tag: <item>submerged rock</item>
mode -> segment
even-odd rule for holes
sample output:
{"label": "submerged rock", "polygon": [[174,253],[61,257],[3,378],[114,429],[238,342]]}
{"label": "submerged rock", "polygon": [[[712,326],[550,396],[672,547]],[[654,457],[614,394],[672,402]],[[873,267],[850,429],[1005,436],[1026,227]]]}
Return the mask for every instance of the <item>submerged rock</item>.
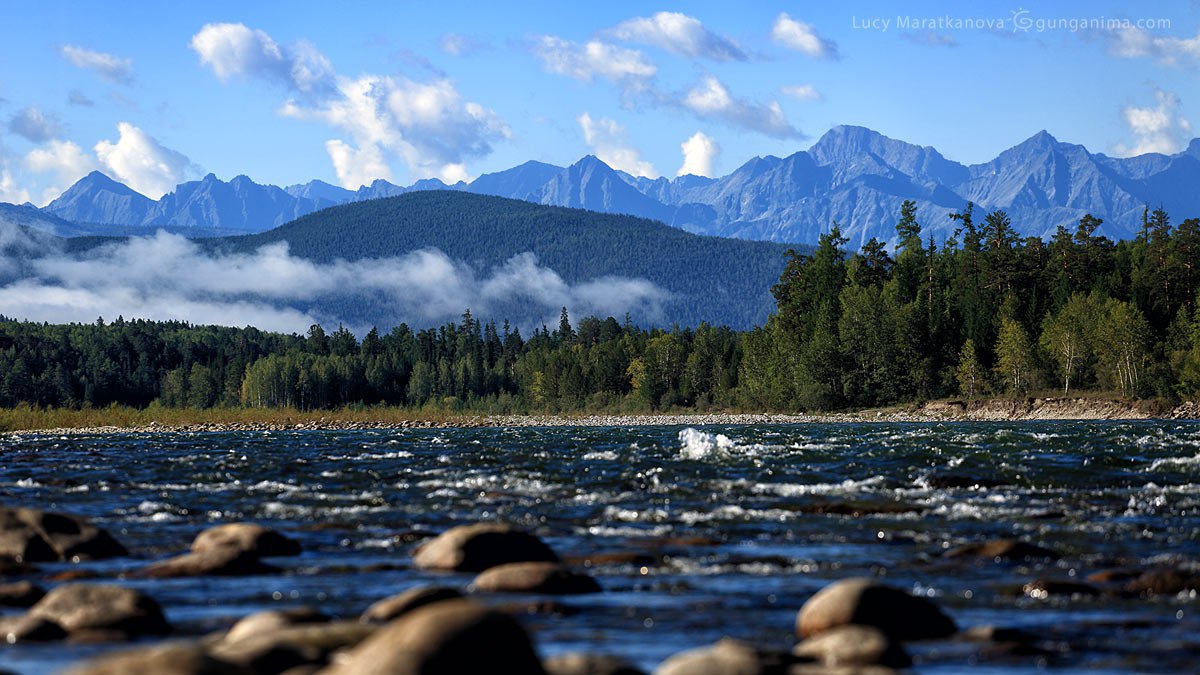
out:
{"label": "submerged rock", "polygon": [[494,593],[531,593],[561,595],[596,593],[603,590],[593,577],[583,574],[575,573],[562,564],[551,562],[523,562],[513,563],[492,567],[478,575],[472,585],[475,590]]}
{"label": "submerged rock", "polygon": [[254,637],[298,625],[302,625],[327,622],[331,620],[329,616],[315,609],[307,607],[298,607],[284,610],[267,610],[248,615],[235,623],[223,637],[223,641],[232,642]]}
{"label": "submerged rock", "polygon": [[845,666],[880,665],[892,668],[906,668],[912,664],[911,659],[901,644],[877,628],[859,625],[845,625],[826,630],[804,640],[792,650],[795,655],[815,659],[823,665],[836,667]]}
{"label": "submerged rock", "polygon": [[894,639],[905,640],[939,638],[953,634],[957,629],[953,621],[930,600],[912,595],[902,590],[865,578],[841,580],[825,587],[806,602],[798,613],[796,624],[796,635],[802,639],[839,626],[855,624],[875,627]]}
{"label": "submerged rock", "polygon": [[1014,539],[1000,539],[983,542],[963,545],[949,550],[944,553],[945,558],[970,558],[991,559],[1001,561],[1048,560],[1056,560],[1061,557],[1058,552],[1038,545]]}
{"label": "submerged rock", "polygon": [[12,583],[0,584],[0,606],[27,608],[32,606],[44,597],[46,591],[29,581],[22,581]]}
{"label": "submerged rock", "polygon": [[174,675],[255,675],[253,671],[221,660],[207,653],[198,645],[188,643],[159,645],[121,652],[99,658],[67,671],[67,675],[131,675],[135,674]]}
{"label": "submerged rock", "polygon": [[278,573],[280,569],[265,563],[254,553],[230,547],[207,549],[201,552],[191,552],[153,564],[136,572],[134,576],[154,578],[191,577],[200,576],[248,576]]}
{"label": "submerged rock", "polygon": [[328,675],[445,675],[498,672],[514,675],[543,675],[544,671],[526,632],[513,618],[469,600],[449,600],[428,605],[408,613],[381,629],[328,669]]}
{"label": "submerged rock", "polygon": [[547,658],[543,661],[543,665],[548,675],[646,675],[643,671],[621,658],[609,655],[586,653],[566,653]]}
{"label": "submerged rock", "polygon": [[105,531],[91,524],[84,518],[57,513],[25,508],[0,508],[0,556],[11,558],[19,562],[45,562],[108,558],[127,555],[128,551]]}
{"label": "submerged rock", "polygon": [[153,599],[137,590],[114,585],[70,584],[55,588],[29,610],[29,616],[45,618],[56,623],[73,636],[77,633],[103,631],[105,635],[132,637],[143,635],[162,635],[171,631],[171,626],[167,621],[159,604]]}
{"label": "submerged rock", "polygon": [[738,640],[725,638],[712,645],[682,652],[669,657],[654,671],[654,675],[769,675],[777,673],[790,673],[793,666],[814,663],[812,658],[799,656],[786,652],[778,652],[759,649]]}
{"label": "submerged rock", "polygon": [[1094,597],[1100,595],[1100,590],[1088,584],[1069,580],[1038,579],[1023,585],[1022,592],[1033,599],[1046,599],[1052,596],[1087,597]]}
{"label": "submerged rock", "polygon": [[1173,595],[1187,591],[1200,591],[1200,574],[1182,569],[1158,569],[1145,572],[1125,585],[1124,590],[1130,593],[1145,595]]}
{"label": "submerged rock", "polygon": [[0,618],[0,642],[6,642],[10,644],[20,642],[61,640],[67,637],[66,631],[57,623],[43,617],[27,615]]}
{"label": "submerged rock", "polygon": [[366,609],[359,619],[366,623],[382,623],[390,621],[416,609],[433,603],[464,598],[462,593],[452,588],[436,586],[417,586],[401,593],[378,601]]}
{"label": "submerged rock", "polygon": [[509,525],[496,523],[458,526],[419,546],[413,556],[415,566],[422,569],[473,572],[481,572],[489,568],[508,563],[521,562],[559,562],[558,556],[536,536]]}
{"label": "submerged rock", "polygon": [[302,551],[299,543],[275,530],[254,523],[230,523],[210,528],[200,533],[192,543],[191,550],[197,554],[222,549],[233,549],[246,552],[261,557],[292,556],[299,555]]}

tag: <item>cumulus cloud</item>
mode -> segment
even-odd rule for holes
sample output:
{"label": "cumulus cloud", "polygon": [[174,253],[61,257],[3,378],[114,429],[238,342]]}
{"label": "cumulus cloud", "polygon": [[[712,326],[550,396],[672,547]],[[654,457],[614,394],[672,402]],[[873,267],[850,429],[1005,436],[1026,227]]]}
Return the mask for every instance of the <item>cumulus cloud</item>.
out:
{"label": "cumulus cloud", "polygon": [[[390,258],[319,264],[290,255],[286,244],[272,244],[247,254],[212,254],[180,236],[159,233],[153,237],[136,238],[76,256],[53,254],[22,263],[27,272],[0,288],[0,314],[44,322],[94,321],[95,316],[185,320],[194,323],[238,326],[251,325],[270,330],[300,333],[313,323],[388,327],[403,322],[422,327],[454,319],[467,307],[480,317],[511,318],[519,324],[532,325],[555,315],[563,305],[578,315],[620,313],[631,307],[641,316],[656,317],[670,295],[645,279],[601,278],[571,285],[529,253],[516,256],[498,268],[482,273],[433,249]],[[369,316],[341,316],[338,308],[352,305],[356,299],[382,313]],[[523,307],[523,316],[511,314]]]}
{"label": "cumulus cloud", "polygon": [[152,199],[157,199],[197,172],[196,167],[185,155],[162,145],[159,141],[139,128],[126,122],[120,122],[118,126],[119,137],[117,141],[102,140],[94,146],[98,160],[109,172],[131,188]]}
{"label": "cumulus cloud", "polygon": [[347,136],[327,141],[325,146],[342,186],[353,189],[379,178],[392,179],[390,162],[398,158],[406,163],[411,178],[437,177],[451,182],[468,177],[465,161],[491,153],[491,144],[510,136],[508,125],[494,112],[475,102],[464,100],[450,80],[442,78],[423,83],[404,77],[366,74],[352,78],[337,74],[329,60],[309,43],[282,46],[266,33],[237,23],[206,24],[192,39],[191,46],[219,79],[250,78],[281,84],[293,97],[284,102],[279,111],[283,116],[321,121]]}
{"label": "cumulus cloud", "polygon": [[328,59],[310,44],[302,41],[285,49],[262,30],[255,30],[239,23],[212,23],[204,26],[192,39],[189,45],[199,56],[202,64],[209,66],[222,81],[237,77],[273,79],[297,91],[308,93],[320,90],[331,85],[334,75],[332,66]]}
{"label": "cumulus cloud", "polygon": [[1128,157],[1151,153],[1173,154],[1183,149],[1191,136],[1191,125],[1181,112],[1181,100],[1177,94],[1159,89],[1155,89],[1156,106],[1150,107],[1128,106],[1122,109],[1122,117],[1134,139],[1132,144],[1119,143],[1114,149],[1115,154],[1122,157]]}
{"label": "cumulus cloud", "polygon": [[698,131],[681,144],[681,151],[683,155],[683,163],[675,175],[680,176],[689,174],[693,175],[710,177],[714,176],[714,164],[721,151],[720,147],[712,138]]}
{"label": "cumulus cloud", "polygon": [[35,106],[30,106],[21,110],[10,119],[8,127],[10,131],[34,143],[40,143],[62,135],[65,130],[61,121],[58,116],[51,113],[45,113]]}
{"label": "cumulus cloud", "polygon": [[76,45],[69,44],[60,47],[60,55],[73,65],[77,67],[93,71],[107,81],[119,84],[131,84],[133,80],[133,64],[132,59],[119,57],[109,53],[90,50]]}
{"label": "cumulus cloud", "polygon": [[1178,65],[1182,59],[1197,60],[1200,56],[1200,34],[1190,38],[1179,38],[1171,36],[1159,36],[1134,26],[1125,26],[1108,33],[1109,50],[1113,55],[1124,58],[1152,58],[1166,65]]}
{"label": "cumulus cloud", "polygon": [[747,61],[747,54],[733,41],[709,30],[696,18],[681,13],[661,11],[649,17],[637,17],[623,22],[611,29],[610,34],[623,41],[652,45],[673,53],[692,58],[704,58],[717,61]]}
{"label": "cumulus cloud", "polygon": [[785,47],[805,54],[814,58],[838,58],[838,48],[836,43],[819,35],[813,25],[793,18],[785,12],[777,17],[772,27],[771,36],[772,40]]}
{"label": "cumulus cloud", "polygon": [[611,167],[633,175],[654,178],[659,175],[650,162],[642,160],[637,149],[630,146],[625,129],[614,121],[607,118],[594,119],[585,111],[578,119],[586,143],[597,157]]}
{"label": "cumulus cloud", "polygon": [[30,151],[25,158],[25,165],[31,171],[37,173],[52,173],[55,181],[43,189],[39,205],[43,206],[57,197],[67,188],[91,171],[97,168],[96,159],[70,140],[51,140],[44,145]]}
{"label": "cumulus cloud", "polygon": [[585,82],[591,82],[597,78],[607,79],[627,89],[636,90],[645,89],[657,72],[657,67],[646,59],[643,53],[637,50],[627,49],[597,40],[581,44],[550,35],[543,35],[534,43],[533,52],[548,72],[566,76]]}
{"label": "cumulus cloud", "polygon": [[718,120],[734,126],[745,128],[776,138],[787,139],[802,138],[803,134],[788,122],[778,102],[774,101],[763,104],[733,97],[723,83],[712,74],[703,77],[701,82],[686,93],[682,102],[683,106],[701,118]]}
{"label": "cumulus cloud", "polygon": [[781,93],[787,96],[804,101],[818,101],[823,98],[822,94],[811,84],[806,84],[802,85],[785,85],[780,88]]}
{"label": "cumulus cloud", "polygon": [[405,78],[365,75],[355,79],[338,78],[338,95],[310,105],[290,100],[282,109],[282,114],[298,118],[320,120],[347,133],[354,141],[354,145],[338,140],[328,142],[326,146],[343,187],[354,188],[369,183],[371,178],[388,178],[387,156],[397,156],[404,159],[413,178],[437,177],[450,183],[466,177],[465,160],[490,154],[491,143],[511,136],[508,126],[497,114],[475,102],[465,101],[450,81],[445,79],[424,83]]}
{"label": "cumulus cloud", "polygon": [[20,204],[30,201],[30,195],[27,189],[20,185],[4,158],[0,157],[0,202]]}

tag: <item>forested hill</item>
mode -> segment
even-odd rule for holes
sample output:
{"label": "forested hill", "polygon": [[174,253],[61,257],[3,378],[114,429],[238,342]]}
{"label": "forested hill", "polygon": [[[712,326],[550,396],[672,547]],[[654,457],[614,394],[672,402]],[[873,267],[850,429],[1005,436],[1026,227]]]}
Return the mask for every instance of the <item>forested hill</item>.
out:
{"label": "forested hill", "polygon": [[786,265],[786,245],[693,235],[648,219],[542,205],[516,200],[451,191],[426,191],[332,207],[300,218],[262,234],[197,241],[215,252],[250,252],[269,244],[287,241],[292,255],[319,262],[368,259],[402,255],[416,250],[434,248],[481,271],[503,264],[516,255],[532,251],[540,264],[557,272],[570,284],[606,277],[644,279],[673,294],[664,307],[662,322],[695,325],[702,321],[745,329],[763,322],[775,305],[770,289]]}

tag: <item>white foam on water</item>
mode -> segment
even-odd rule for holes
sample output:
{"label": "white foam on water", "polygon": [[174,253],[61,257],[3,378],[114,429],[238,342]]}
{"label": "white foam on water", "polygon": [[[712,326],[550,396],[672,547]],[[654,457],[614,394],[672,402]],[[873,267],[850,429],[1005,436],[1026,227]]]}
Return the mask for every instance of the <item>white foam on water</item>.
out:
{"label": "white foam on water", "polygon": [[596,451],[584,453],[581,458],[588,461],[615,461],[619,459],[617,452],[610,450],[606,451]]}
{"label": "white foam on water", "polygon": [[720,459],[729,456],[737,446],[733,440],[722,434],[714,434],[689,427],[679,432],[678,438],[681,444],[680,454],[683,459],[693,460]]}
{"label": "white foam on water", "polygon": [[1155,460],[1149,467],[1149,471],[1156,471],[1163,467],[1171,466],[1184,467],[1200,467],[1200,454],[1192,457],[1179,457],[1163,458]]}

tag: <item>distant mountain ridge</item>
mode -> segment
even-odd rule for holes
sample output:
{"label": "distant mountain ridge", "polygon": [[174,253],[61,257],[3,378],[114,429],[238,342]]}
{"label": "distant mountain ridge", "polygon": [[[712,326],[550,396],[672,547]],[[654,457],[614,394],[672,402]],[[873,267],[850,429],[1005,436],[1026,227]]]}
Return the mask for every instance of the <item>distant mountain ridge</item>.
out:
{"label": "distant mountain ridge", "polygon": [[672,179],[633,177],[590,155],[565,168],[534,161],[452,185],[428,178],[405,188],[379,179],[354,191],[317,181],[285,188],[258,184],[243,175],[224,183],[211,174],[202,180],[185,183],[156,202],[99,173],[89,174],[43,210],[97,235],[164,228],[200,236],[234,232],[259,233],[333,205],[433,189],[464,191],[552,205],[651,218],[694,233],[811,245],[837,221],[855,248],[873,237],[888,241],[895,239],[894,224],[904,199],[916,200],[925,232],[940,240],[952,234],[954,223],[947,217],[973,200],[981,211],[1005,209],[1022,235],[1046,237],[1060,224],[1071,228],[1087,212],[1105,220],[1100,232],[1118,240],[1136,234],[1145,205],[1165,207],[1176,220],[1200,215],[1200,138],[1179,154],[1115,158],[1090,152],[1081,145],[1060,142],[1044,130],[982,164],[965,165],[946,158],[934,148],[898,141],[861,126],[836,126],[808,149],[785,157],[755,157],[720,179],[686,175]]}

